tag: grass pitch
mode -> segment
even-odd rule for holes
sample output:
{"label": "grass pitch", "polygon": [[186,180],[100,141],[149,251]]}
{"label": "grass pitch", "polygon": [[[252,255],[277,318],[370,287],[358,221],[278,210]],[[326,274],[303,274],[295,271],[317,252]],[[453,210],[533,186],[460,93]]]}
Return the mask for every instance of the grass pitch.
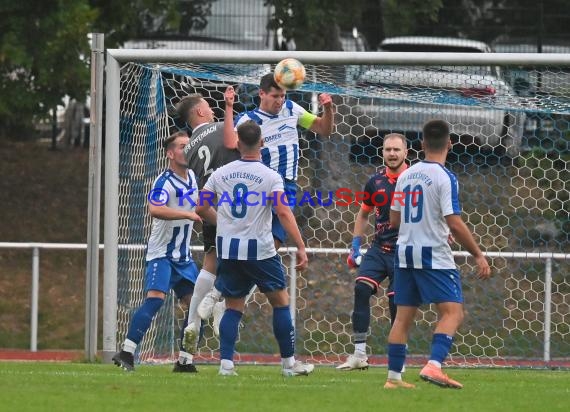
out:
{"label": "grass pitch", "polygon": [[307,377],[283,378],[278,366],[237,366],[239,377],[221,377],[217,375],[218,366],[212,365],[198,365],[199,374],[175,374],[171,372],[172,366],[138,366],[135,372],[127,373],[112,365],[71,363],[5,362],[0,364],[0,404],[2,410],[11,411],[77,410],[88,411],[171,411],[182,410],[205,411],[422,411],[545,411],[568,410],[570,373],[566,371],[471,369],[448,369],[449,375],[465,384],[463,390],[443,389],[419,380],[418,369],[409,368],[404,379],[417,385],[415,390],[386,390],[382,388],[386,375],[386,368],[371,368],[365,371],[340,372],[329,366],[317,366],[314,373]]}

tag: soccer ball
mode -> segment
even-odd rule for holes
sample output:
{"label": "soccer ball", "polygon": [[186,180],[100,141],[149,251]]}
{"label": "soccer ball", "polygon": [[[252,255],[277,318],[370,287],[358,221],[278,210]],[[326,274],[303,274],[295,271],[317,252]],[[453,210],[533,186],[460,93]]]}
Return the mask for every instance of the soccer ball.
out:
{"label": "soccer ball", "polygon": [[280,61],[275,68],[274,73],[274,79],[279,86],[285,89],[295,89],[301,86],[305,79],[305,69],[303,64],[298,60],[291,58],[287,58]]}

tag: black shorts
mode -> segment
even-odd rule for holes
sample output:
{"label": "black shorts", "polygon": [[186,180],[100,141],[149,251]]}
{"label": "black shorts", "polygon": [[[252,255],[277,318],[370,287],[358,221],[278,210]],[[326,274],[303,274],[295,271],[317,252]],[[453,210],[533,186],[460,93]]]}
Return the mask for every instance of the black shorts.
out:
{"label": "black shorts", "polygon": [[389,284],[387,290],[387,296],[393,295],[394,264],[394,253],[387,253],[378,248],[378,246],[374,245],[368,249],[367,253],[363,256],[356,280],[365,280],[375,285],[374,293],[376,293],[381,282],[387,278],[389,279]]}
{"label": "black shorts", "polygon": [[208,252],[212,249],[216,249],[216,226],[203,222],[203,229],[202,227],[203,236],[204,252]]}

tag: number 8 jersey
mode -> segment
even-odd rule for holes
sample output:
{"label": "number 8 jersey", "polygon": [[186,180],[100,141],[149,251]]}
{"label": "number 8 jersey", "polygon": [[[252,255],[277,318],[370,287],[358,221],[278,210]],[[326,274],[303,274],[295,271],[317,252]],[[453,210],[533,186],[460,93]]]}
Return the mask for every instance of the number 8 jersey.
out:
{"label": "number 8 jersey", "polygon": [[[210,177],[204,187],[204,191],[217,193],[217,200],[213,203],[218,207],[216,239],[217,253],[218,258],[241,260],[261,260],[273,257],[276,253],[272,231],[272,197],[274,192],[284,192],[283,178],[276,172],[258,161],[252,161],[240,159],[230,163],[216,170]],[[206,202],[206,193],[201,198],[200,202]]]}
{"label": "number 8 jersey", "polygon": [[391,209],[401,213],[400,218],[399,236],[396,249],[395,264],[401,268],[432,269],[456,269],[456,265],[448,242],[449,228],[444,216],[456,214],[460,216],[461,210],[458,193],[458,184],[456,176],[450,171],[438,163],[423,161],[410,167],[401,174],[396,183],[396,194],[392,202]]}

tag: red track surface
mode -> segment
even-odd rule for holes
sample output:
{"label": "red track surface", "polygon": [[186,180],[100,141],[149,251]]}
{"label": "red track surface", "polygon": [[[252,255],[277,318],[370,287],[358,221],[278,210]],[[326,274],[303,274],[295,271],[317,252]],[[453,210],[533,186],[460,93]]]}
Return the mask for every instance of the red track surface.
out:
{"label": "red track surface", "polygon": [[0,360],[2,361],[6,360],[15,361],[66,361],[68,362],[73,361],[78,361],[84,358],[84,354],[83,351],[73,350],[44,350],[33,352],[25,350],[13,349],[0,349]]}

